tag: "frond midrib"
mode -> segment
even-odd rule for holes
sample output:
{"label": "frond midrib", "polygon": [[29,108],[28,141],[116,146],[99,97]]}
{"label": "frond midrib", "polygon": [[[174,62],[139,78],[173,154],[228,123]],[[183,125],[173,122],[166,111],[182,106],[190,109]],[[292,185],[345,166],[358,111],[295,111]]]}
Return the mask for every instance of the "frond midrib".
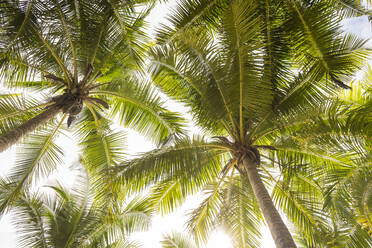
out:
{"label": "frond midrib", "polygon": [[54,0],[57,6],[58,12],[61,18],[61,21],[63,25],[63,27],[67,35],[71,49],[72,56],[74,68],[74,73],[73,77],[76,84],[78,83],[78,71],[77,62],[76,53],[72,40],[71,35],[68,29],[66,21],[60,5],[58,1],[59,0]]}

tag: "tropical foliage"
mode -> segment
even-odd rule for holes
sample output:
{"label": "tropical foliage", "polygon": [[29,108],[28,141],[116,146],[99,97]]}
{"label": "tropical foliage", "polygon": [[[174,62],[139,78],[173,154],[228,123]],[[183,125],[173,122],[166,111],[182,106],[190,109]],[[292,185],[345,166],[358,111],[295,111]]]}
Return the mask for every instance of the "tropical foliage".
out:
{"label": "tropical foliage", "polygon": [[[2,94],[0,100],[0,145],[3,150],[17,142],[22,142],[18,150],[16,164],[1,184],[0,213],[14,204],[22,191],[42,176],[46,176],[63,161],[63,150],[56,142],[59,136],[67,131],[78,139],[82,155],[82,160],[97,185],[97,190],[104,191],[99,185],[107,175],[104,171],[118,163],[124,157],[125,135],[124,130],[112,128],[113,120],[117,120],[121,126],[133,128],[157,143],[166,142],[182,133],[183,120],[174,113],[169,111],[164,107],[164,103],[152,87],[140,79],[146,36],[142,29],[144,19],[152,7],[151,1],[128,2],[118,1],[3,1],[0,6],[2,24],[0,46],[0,75],[3,88],[11,90],[10,94]],[[66,129],[65,119],[70,127]]]}
{"label": "tropical foliage", "polygon": [[[233,239],[235,247],[259,247],[262,212],[278,247],[294,247],[291,238],[273,205],[262,183],[272,190],[273,201],[294,225],[293,231],[310,247],[330,245],[333,241],[326,241],[323,235],[339,236],[337,226],[343,218],[334,217],[340,198],[336,197],[339,188],[348,187],[352,181],[339,181],[361,165],[356,161],[370,161],[368,140],[370,136],[370,118],[357,118],[355,112],[368,110],[368,104],[361,108],[359,103],[365,101],[365,91],[355,85],[350,97],[342,99],[335,97],[342,88],[350,90],[350,86],[346,84],[360,67],[367,54],[363,47],[364,41],[340,32],[340,22],[344,16],[352,14],[349,8],[331,4],[327,1],[237,1],[182,1],[168,19],[174,27],[166,27],[158,33],[159,46],[154,47],[151,52],[152,75],[154,81],[165,93],[189,107],[195,122],[205,131],[206,137],[184,138],[130,161],[124,162],[116,169],[118,183],[133,183],[140,189],[152,183],[161,182],[152,188],[153,200],[163,214],[172,210],[184,201],[188,195],[204,190],[205,199],[191,215],[189,226],[195,235],[197,242],[205,241],[216,226],[222,225]],[[357,238],[350,242],[347,247],[363,246],[371,240],[360,221],[358,225],[354,219],[344,225],[351,224]],[[354,203],[349,194],[347,207]],[[350,218],[354,209],[346,209]]]}
{"label": "tropical foliage", "polygon": [[[18,143],[16,162],[7,177],[0,180],[0,212],[13,211],[15,224],[20,230],[20,247],[136,247],[127,239],[130,232],[147,228],[153,208],[166,215],[185,202],[188,196],[203,191],[200,205],[190,213],[189,230],[194,234],[195,242],[178,233],[166,234],[162,242],[163,247],[201,247],[216,227],[222,227],[231,238],[234,247],[261,247],[261,226],[266,222],[278,247],[372,247],[372,133],[371,70],[360,80],[352,80],[369,54],[364,47],[365,41],[343,32],[340,24],[345,18],[372,14],[359,0],[180,0],[168,17],[169,24],[157,29],[155,45],[150,47],[144,30],[145,20],[156,1],[81,0],[13,1],[0,2],[0,72],[1,86],[5,91],[0,97],[0,152]],[[52,186],[53,194],[34,193],[30,188],[57,168],[64,160],[64,152],[57,139],[62,134],[73,136],[78,142],[80,163],[88,172],[90,183],[81,183],[71,190]],[[147,61],[153,83],[169,97],[184,104],[191,114],[194,122],[202,131],[202,135],[186,136],[184,129],[185,121],[176,113],[168,110],[165,103],[143,73]],[[129,127],[150,138],[159,147],[129,160],[125,155],[125,131],[120,127]],[[127,204],[128,196],[143,190],[150,193],[150,198],[136,198]]]}
{"label": "tropical foliage", "polygon": [[93,200],[92,193],[86,181],[79,179],[71,190],[67,190],[60,186],[48,186],[54,192],[36,193],[25,192],[20,198],[11,212],[12,216],[12,221],[17,229],[18,247],[87,247],[107,247],[114,248],[121,247],[125,248],[136,247],[140,245],[129,240],[129,234],[135,231],[144,231],[149,227],[152,211],[149,204],[146,203],[146,199],[138,197],[128,202],[124,203],[113,213],[96,204]]}
{"label": "tropical foliage", "polygon": [[173,232],[174,233],[166,234],[165,234],[162,241],[161,240],[162,246],[162,248],[195,248],[196,246],[192,240],[186,235],[181,233]]}

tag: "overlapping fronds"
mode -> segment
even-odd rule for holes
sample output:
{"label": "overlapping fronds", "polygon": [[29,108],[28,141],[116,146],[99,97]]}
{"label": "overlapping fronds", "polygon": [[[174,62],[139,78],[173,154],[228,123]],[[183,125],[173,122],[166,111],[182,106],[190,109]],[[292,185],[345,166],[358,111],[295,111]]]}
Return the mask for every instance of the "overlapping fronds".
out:
{"label": "overlapping fronds", "polygon": [[[190,47],[190,43],[184,45],[182,50],[186,52],[185,56],[178,54],[177,50],[173,47],[155,48],[152,55],[153,59],[152,67],[153,77],[156,84],[161,86],[162,90],[178,100],[182,101],[195,112],[198,118],[195,118],[199,125],[203,127],[213,128],[219,130],[223,129],[221,125],[215,124],[215,120],[226,118],[227,114],[227,106],[220,97],[213,96],[220,96],[225,92],[219,92],[216,87],[216,83],[220,83],[216,77],[217,69],[212,61],[206,61],[206,54]],[[199,35],[200,39],[196,45],[199,45],[204,51],[208,50],[213,52],[214,48],[208,35]],[[225,91],[226,87],[220,87],[221,91]],[[215,57],[215,63],[219,58]]]}
{"label": "overlapping fronds", "polygon": [[[362,247],[370,242],[367,233],[357,221],[355,211],[353,207],[353,194],[349,191],[357,181],[353,181],[361,171],[367,170],[370,162],[368,146],[369,134],[349,123],[349,114],[357,107],[350,104],[342,105],[342,101],[332,101],[327,105],[317,108],[321,112],[314,112],[302,121],[291,120],[294,122],[283,125],[280,131],[274,134],[269,129],[266,137],[262,137],[260,141],[268,142],[277,149],[271,156],[267,158],[278,164],[281,169],[281,180],[276,180],[272,175],[272,179],[276,184],[272,194],[279,206],[286,212],[288,217],[301,232],[299,236],[307,246],[311,246],[332,243],[347,247]],[[352,233],[352,239],[342,239],[346,232]],[[317,118],[311,117],[314,113],[318,114]],[[279,142],[278,136],[282,136]],[[366,122],[360,125],[365,126]],[[335,229],[335,225],[340,227]]]}
{"label": "overlapping fronds", "polygon": [[[170,213],[183,204],[188,196],[198,193],[199,191],[203,189],[204,185],[214,181],[219,169],[219,166],[230,157],[228,154],[223,154],[223,151],[213,151],[212,147],[212,151],[208,151],[209,155],[201,153],[196,155],[194,151],[195,162],[191,164],[192,160],[188,161],[184,161],[182,166],[186,166],[184,170],[188,167],[192,166],[194,168],[189,168],[189,173],[183,173],[178,169],[170,173],[165,172],[161,178],[161,182],[154,185],[150,191],[150,200],[154,208],[164,214]],[[215,167],[215,169],[206,171],[209,167]],[[194,163],[200,159],[202,159],[198,165]],[[192,154],[190,152],[191,145],[188,149],[188,153]],[[180,153],[184,153],[183,150],[179,150]],[[213,146],[213,144],[205,144],[209,145]],[[184,159],[186,159],[187,154]]]}
{"label": "overlapping fronds", "polygon": [[47,247],[46,234],[46,230],[43,221],[43,216],[45,213],[45,209],[42,208],[42,204],[43,204],[41,200],[33,197],[29,197],[26,202],[25,200],[21,200],[17,205],[16,211],[13,212],[14,215],[13,224],[17,226],[19,231],[18,244],[21,247]]}
{"label": "overlapping fronds", "polygon": [[157,143],[164,142],[172,138],[176,138],[183,134],[184,120],[180,117],[178,113],[172,112],[165,108],[165,103],[151,86],[147,84],[141,84],[133,78],[121,79],[120,77],[113,80],[108,87],[101,90],[92,91],[92,93],[106,98],[110,100],[111,117],[118,120],[121,125],[135,130]]}
{"label": "overlapping fronds", "polygon": [[370,165],[363,170],[360,171],[353,179],[352,190],[351,194],[353,198],[353,208],[355,209],[357,220],[362,226],[362,228],[366,230],[370,234],[372,234],[372,212],[371,208],[372,204],[372,196],[371,189],[372,179]]}
{"label": "overlapping fronds", "polygon": [[297,228],[301,234],[300,237],[306,240],[307,244],[311,246],[314,245],[314,233],[328,224],[327,220],[327,216],[322,210],[323,205],[321,200],[323,196],[321,188],[316,180],[317,174],[311,170],[307,164],[301,164],[297,161],[293,161],[292,164],[284,164],[281,173],[281,177],[278,181],[273,178],[272,179],[275,183],[272,194],[273,198],[277,205],[285,212],[287,217]]}
{"label": "overlapping fronds", "polygon": [[[354,108],[351,108],[347,122],[348,128],[354,130],[358,130],[362,133],[368,137],[372,137],[372,89],[371,85],[372,79],[372,71],[369,65],[366,69],[364,74],[360,80],[356,80],[353,84],[355,84],[355,89],[351,92],[345,92],[341,95],[341,99],[348,103],[352,103]],[[366,138],[367,147],[371,147],[371,140]]]}
{"label": "overlapping fronds", "polygon": [[73,81],[77,82],[79,74],[83,73],[88,63],[92,64],[98,71],[105,68],[113,58],[120,59],[126,58],[135,62],[140,62],[144,47],[144,40],[146,36],[141,29],[144,19],[152,5],[140,12],[137,7],[145,3],[140,2],[100,1],[55,1],[49,0],[47,1],[7,1],[3,3],[1,15],[3,24],[3,29],[1,33],[1,77],[7,81],[24,81],[36,73],[59,75],[65,78],[70,85]]}
{"label": "overlapping fronds", "polygon": [[[363,9],[360,3],[349,1],[273,1],[269,0],[255,1],[241,1],[237,0],[218,7],[219,15],[206,18],[202,14],[209,13],[215,2],[190,1],[183,2],[185,9],[179,7],[170,17],[173,26],[159,31],[158,37],[163,43],[151,49],[151,71],[153,81],[166,93],[175,99],[183,102],[189,107],[196,123],[209,133],[226,137],[218,136],[238,164],[242,151],[250,146],[256,147],[261,155],[262,172],[273,185],[273,197],[277,205],[285,212],[307,246],[311,247],[335,241],[343,244],[342,235],[349,230],[354,241],[366,235],[359,224],[342,223],[328,203],[328,197],[346,189],[357,171],[356,161],[365,161],[369,147],[370,134],[368,129],[370,125],[368,91],[359,87],[357,83],[349,84],[352,78],[367,57],[368,51],[364,47],[365,41],[353,36],[344,34],[340,28],[341,22],[346,16],[358,16]],[[219,184],[217,178],[206,186],[210,191],[203,203],[194,211],[190,226],[194,231],[198,242],[206,240],[211,230],[224,222],[219,214],[227,204],[226,230],[232,234],[235,246],[242,247],[258,246],[260,212],[255,204],[246,197],[239,204],[237,191],[233,206],[227,203],[228,195],[222,195],[227,184],[234,185],[234,179],[229,177]],[[178,204],[176,195],[184,194],[181,186],[182,176],[165,177],[156,176],[164,182],[153,191],[160,205],[167,201],[171,210]],[[267,169],[267,159],[275,166],[272,175]],[[222,174],[235,166],[224,166]],[[241,209],[253,211],[239,216]],[[339,230],[334,229],[333,222],[342,226]],[[164,167],[154,168],[159,173],[163,173]],[[350,207],[351,202],[347,200],[344,205]],[[340,88],[346,89],[340,94]],[[244,190],[250,187],[245,185]]]}
{"label": "overlapping fronds", "polygon": [[249,183],[245,177],[223,174],[216,181],[205,186],[202,192],[205,198],[202,202],[199,207],[194,210],[190,213],[190,218],[187,225],[194,235],[196,240],[199,244],[207,241],[211,233],[219,226],[230,235],[233,245],[239,247],[260,247],[260,227],[262,219],[259,207],[256,201]]}
{"label": "overlapping fronds", "polygon": [[[227,94],[226,101],[230,106],[230,110],[235,119],[239,120],[239,128],[243,140],[245,122],[254,120],[271,110],[273,98],[273,85],[270,78],[264,75],[265,67],[261,65],[264,63],[264,54],[261,50],[265,48],[266,44],[262,42],[262,32],[263,26],[262,17],[257,12],[258,8],[257,4],[246,1],[237,1],[226,10],[221,18],[221,27],[217,38],[221,40],[220,45],[216,51],[224,60],[218,65],[217,70],[222,72],[217,80],[224,82],[221,87],[226,88]],[[259,98],[255,97],[260,94]]]}
{"label": "overlapping fronds", "polygon": [[362,147],[368,143],[369,132],[368,127],[370,124],[368,117],[359,116],[356,120],[352,118],[359,109],[363,109],[367,107],[362,91],[356,83],[355,88],[348,96],[340,96],[335,99],[327,100],[321,105],[308,106],[304,105],[287,113],[279,116],[275,119],[269,120],[256,130],[257,141],[270,143],[275,141],[280,136],[286,139],[294,139],[303,145],[313,143],[313,145],[324,145],[323,150],[328,145],[331,150],[336,146],[353,147],[356,152],[361,152]]}
{"label": "overlapping fronds", "polygon": [[96,108],[91,107],[81,115],[82,121],[76,127],[76,135],[80,141],[80,145],[82,149],[84,163],[91,171],[101,171],[117,164],[124,158],[125,140],[125,133],[121,130],[114,130],[111,128],[112,122],[104,117]]}
{"label": "overlapping fronds", "polygon": [[51,187],[56,193],[52,195],[44,195],[40,193],[32,193],[23,194],[13,210],[13,223],[21,231],[18,240],[20,247],[29,247],[33,245],[39,247],[137,247],[136,244],[128,240],[128,235],[134,231],[143,231],[148,228],[150,221],[151,211],[145,199],[136,197],[113,215],[108,215],[107,210],[100,207],[91,202],[90,195],[90,191],[85,182],[80,179],[71,192],[59,187]]}
{"label": "overlapping fronds", "polygon": [[235,247],[260,247],[260,237],[261,239],[260,229],[263,219],[259,208],[251,187],[247,178],[243,176],[235,177],[229,179],[230,181],[225,184],[222,192],[223,206],[221,210],[219,219],[225,231],[232,236],[232,241]]}
{"label": "overlapping fronds", "polygon": [[228,8],[229,1],[225,0],[214,0],[210,1],[206,0],[183,0],[178,2],[177,6],[173,9],[171,15],[167,17],[171,27],[163,25],[158,32],[157,36],[157,40],[162,43],[165,43],[170,41],[176,37],[183,36],[185,31],[187,32],[189,29],[199,25],[206,25],[210,27],[215,26],[217,21],[224,9]]}
{"label": "overlapping fronds", "polygon": [[342,34],[339,28],[339,19],[331,7],[322,1],[317,2],[312,5],[294,1],[274,4],[275,8],[270,5],[270,1],[259,3],[243,1],[234,1],[220,13],[215,31],[207,31],[202,25],[190,27],[183,35],[173,39],[171,44],[153,48],[151,53],[153,81],[168,94],[186,103],[191,109],[198,124],[207,129],[222,132],[226,128],[231,137],[238,134],[242,140],[244,131],[250,123],[254,124],[253,130],[260,127],[267,119],[275,119],[277,115],[284,114],[302,107],[318,104],[337,92],[338,87],[346,88],[346,83],[360,67],[367,54],[363,47],[365,41],[352,36]]}
{"label": "overlapping fronds", "polygon": [[[297,117],[299,114],[303,116],[309,113],[312,115],[308,108],[313,108],[320,105],[320,103],[324,103],[327,99],[332,98],[334,94],[337,94],[336,88],[331,85],[328,81],[316,80],[312,77],[315,75],[311,70],[304,73],[305,74],[300,74],[291,81],[288,82],[288,86],[281,89],[283,91],[283,95],[278,95],[277,99],[277,103],[274,108],[276,114],[267,114],[264,119],[267,123],[263,121],[258,123],[262,126],[257,126],[257,129],[261,128],[265,130],[266,126],[272,126],[272,121],[277,121],[278,117],[283,120],[283,116],[290,116],[292,122],[297,123],[292,119]],[[358,43],[355,48],[353,43],[349,46],[357,49],[361,46]],[[352,42],[354,38],[350,38]],[[314,111],[318,111],[315,108]]]}
{"label": "overlapping fronds", "polygon": [[[112,129],[113,120],[119,119],[123,126],[135,129],[158,144],[164,144],[183,135],[184,121],[178,114],[170,111],[165,107],[165,103],[150,85],[140,83],[141,79],[136,78],[135,72],[141,71],[146,40],[146,35],[143,30],[145,18],[154,5],[154,0],[124,2],[115,0],[71,1],[50,0],[44,1],[37,0],[29,1],[2,1],[1,6],[0,17],[2,25],[0,47],[0,78],[4,86],[25,89],[26,95],[3,95],[0,99],[0,134],[5,133],[12,129],[16,131],[28,120],[52,105],[63,113],[63,119],[68,115],[67,124],[77,128],[76,135],[81,146],[81,161],[88,171],[93,181],[97,202],[110,205],[110,210],[115,211],[114,202],[116,197],[120,197],[120,189],[104,184],[110,181],[109,169],[119,164],[124,158],[125,138],[123,131]],[[3,203],[2,212],[14,203],[23,189],[39,178],[39,174],[44,176],[60,163],[62,150],[53,143],[62,125],[58,115],[53,115],[49,123],[58,120],[58,124],[49,124],[38,128],[28,141],[20,145],[19,160],[8,178],[4,179]],[[37,100],[30,96],[34,89],[38,90]],[[110,108],[109,102],[113,111],[105,113],[101,108]],[[45,99],[39,93],[51,96]],[[21,137],[14,142],[21,143]]]}
{"label": "overlapping fronds", "polygon": [[1,186],[1,200],[0,211],[3,213],[11,208],[15,203],[24,190],[30,187],[32,183],[43,176],[47,176],[51,171],[55,169],[58,164],[62,163],[62,157],[63,153],[60,147],[54,142],[60,132],[62,122],[64,118],[57,123],[51,123],[47,128],[42,130],[36,134],[31,135],[22,146],[17,153],[17,158],[15,165],[5,179],[2,179]]}
{"label": "overlapping fronds", "polygon": [[8,94],[4,94],[0,95],[0,134],[3,134],[12,129],[20,125],[26,120],[30,118],[36,114],[41,110],[49,104],[44,104],[38,99],[30,97],[26,97],[22,94],[14,93],[10,93]]}
{"label": "overlapping fronds", "polygon": [[[309,177],[301,176],[304,180],[314,184],[318,188],[316,191],[322,190],[323,197],[316,203],[324,206],[321,209],[325,217],[323,221],[316,222],[311,233],[311,239],[299,235],[299,239],[305,244],[310,247],[316,245],[323,247],[331,244],[335,246],[348,247],[367,247],[371,245],[372,239],[369,233],[368,223],[366,218],[370,218],[370,213],[365,215],[361,211],[359,203],[363,201],[358,201],[366,195],[369,180],[367,175],[370,168],[365,165],[359,164],[362,161],[358,161],[358,164],[346,171],[336,168],[326,168],[313,170]],[[311,168],[308,165],[303,167]],[[360,183],[363,183],[362,188]],[[313,182],[319,182],[316,184]]]}
{"label": "overlapping fronds", "polygon": [[82,164],[87,170],[92,181],[92,187],[95,191],[95,200],[97,201],[97,205],[101,204],[101,207],[111,209],[116,207],[115,200],[118,196],[118,192],[111,188],[107,187],[106,183],[109,179],[109,169],[117,165],[124,159],[125,143],[125,133],[121,130],[114,130],[109,126],[113,124],[111,121],[103,117],[101,113],[94,107],[90,106],[88,111],[84,112],[81,118],[83,119],[77,127],[75,132],[80,144],[82,155],[80,160]]}
{"label": "overlapping fronds", "polygon": [[[173,146],[167,146],[142,154],[137,158],[123,162],[118,166],[112,169],[112,173],[114,173],[114,183],[127,184],[134,189],[141,189],[156,182],[161,179],[173,178],[177,180],[178,178],[187,186],[182,189],[185,192],[193,193],[196,190],[193,188],[194,184],[197,188],[215,178],[221,168],[219,163],[221,158],[226,152],[226,147],[218,143],[214,143],[206,142],[202,137],[194,137],[193,139],[187,138],[179,139]],[[190,180],[189,183],[186,179],[187,176]]]}
{"label": "overlapping fronds", "polygon": [[[354,61],[350,60],[356,58],[349,57],[354,49],[348,50],[350,46],[350,38],[343,39],[339,35],[339,22],[337,22],[337,16],[333,9],[328,7],[328,4],[321,1],[309,5],[305,3],[301,4],[293,0],[287,2],[289,13],[287,27],[296,39],[294,54],[295,60],[308,69],[313,72],[313,80],[320,80],[323,76],[327,75],[330,82],[344,88],[350,88],[341,81],[350,79],[347,77],[357,70],[361,66],[360,62],[358,68],[358,60]],[[353,38],[352,42],[359,47],[362,43]],[[317,11],[316,15],[313,13]]]}

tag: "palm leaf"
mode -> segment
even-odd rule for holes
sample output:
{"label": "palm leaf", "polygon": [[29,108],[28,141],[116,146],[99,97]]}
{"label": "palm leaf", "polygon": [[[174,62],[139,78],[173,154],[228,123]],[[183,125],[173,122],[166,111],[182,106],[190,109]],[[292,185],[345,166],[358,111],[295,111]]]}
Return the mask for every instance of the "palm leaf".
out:
{"label": "palm leaf", "polygon": [[162,246],[162,248],[195,248],[196,246],[192,240],[187,236],[181,233],[174,232],[170,234],[165,234],[161,242]]}
{"label": "palm leaf", "polygon": [[132,83],[128,83],[117,79],[114,83],[107,88],[102,90],[91,91],[94,94],[106,97],[112,101],[111,105],[111,117],[113,118],[117,117],[120,124],[126,127],[132,128],[147,137],[151,137],[153,141],[157,143],[165,141],[170,138],[175,138],[181,136],[184,132],[184,121],[177,113],[169,111],[164,107],[164,102],[152,87],[146,84],[141,85],[130,79]]}
{"label": "palm leaf", "polygon": [[[220,170],[220,160],[222,155],[226,152],[225,147],[217,143],[209,143],[198,137],[194,137],[193,139],[185,138],[178,140],[174,146],[168,146],[143,154],[138,158],[122,162],[120,165],[112,169],[113,176],[115,177],[113,183],[124,184],[129,184],[128,186],[134,189],[141,189],[156,182],[160,179],[172,180],[182,175],[191,179],[195,174],[203,175],[200,177],[196,177],[195,180],[188,183],[183,179],[180,181],[190,185],[181,190],[192,193],[190,186],[194,184],[200,185],[214,179]],[[166,192],[167,182],[165,182],[165,185],[161,186],[161,192]],[[174,191],[180,188],[175,186]],[[174,201],[170,199],[170,202]]]}
{"label": "palm leaf", "polygon": [[1,183],[1,193],[2,197],[0,210],[3,213],[12,207],[20,196],[24,189],[29,187],[35,180],[43,176],[47,176],[57,165],[62,162],[62,157],[63,153],[60,147],[55,144],[54,141],[58,135],[65,116],[56,125],[52,125],[39,133],[31,136],[29,138],[23,145],[18,153],[18,154],[15,166],[11,171],[7,178],[3,179]]}
{"label": "palm leaf", "polygon": [[228,6],[228,1],[222,0],[205,1],[203,0],[184,0],[179,2],[175,9],[174,8],[171,15],[168,19],[172,27],[170,28],[164,25],[162,27],[159,31],[158,34],[157,40],[164,43],[170,41],[175,37],[179,36],[185,31],[189,28],[197,25],[207,23],[210,25],[214,25],[222,11]]}

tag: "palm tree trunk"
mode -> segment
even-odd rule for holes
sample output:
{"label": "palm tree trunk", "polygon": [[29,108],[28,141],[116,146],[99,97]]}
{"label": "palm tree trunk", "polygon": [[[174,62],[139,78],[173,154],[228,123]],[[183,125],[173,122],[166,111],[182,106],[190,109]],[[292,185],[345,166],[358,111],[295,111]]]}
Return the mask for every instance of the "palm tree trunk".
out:
{"label": "palm tree trunk", "polygon": [[40,114],[30,119],[21,125],[8,132],[0,137],[0,152],[2,152],[10,147],[16,143],[26,135],[35,130],[39,127],[55,117],[58,113],[62,111],[61,107],[56,105],[50,106],[47,110]]}
{"label": "palm tree trunk", "polygon": [[243,160],[243,165],[248,177],[254,193],[264,217],[265,220],[270,230],[272,236],[277,248],[295,248],[296,245],[288,229],[284,223],[279,213],[276,209],[269,194],[264,185],[262,181],[258,172],[256,163],[251,161],[247,156]]}

